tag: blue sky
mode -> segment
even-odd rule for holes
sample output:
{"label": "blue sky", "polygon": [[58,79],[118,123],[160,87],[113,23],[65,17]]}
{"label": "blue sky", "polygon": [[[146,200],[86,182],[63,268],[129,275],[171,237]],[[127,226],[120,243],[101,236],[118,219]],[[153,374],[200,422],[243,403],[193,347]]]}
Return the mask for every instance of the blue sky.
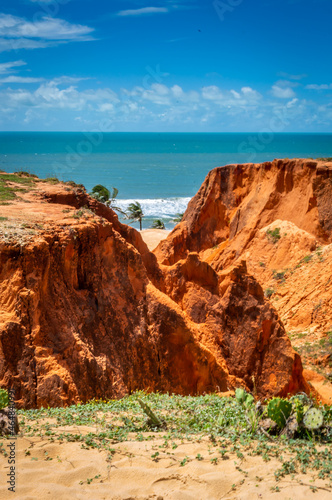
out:
{"label": "blue sky", "polygon": [[332,0],[142,0],[1,0],[0,12],[0,130],[85,131],[89,130],[120,131],[213,131],[332,132],[332,69],[331,60],[332,38]]}

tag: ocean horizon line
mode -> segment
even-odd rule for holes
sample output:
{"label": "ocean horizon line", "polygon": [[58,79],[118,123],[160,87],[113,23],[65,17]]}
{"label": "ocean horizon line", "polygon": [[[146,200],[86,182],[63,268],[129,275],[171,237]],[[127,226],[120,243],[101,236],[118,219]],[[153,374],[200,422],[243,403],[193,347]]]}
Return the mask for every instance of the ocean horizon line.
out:
{"label": "ocean horizon line", "polygon": [[204,135],[229,135],[260,134],[287,135],[332,135],[332,132],[321,132],[317,131],[313,132],[291,131],[275,132],[268,130],[237,131],[232,132],[228,131],[188,131],[104,131],[99,129],[97,130],[71,131],[61,130],[48,131],[36,130],[3,131],[0,130],[0,134],[36,134],[34,133],[43,134],[91,134],[95,133],[112,134],[139,134],[137,135],[150,134],[156,135],[164,134],[195,135],[193,134]]}

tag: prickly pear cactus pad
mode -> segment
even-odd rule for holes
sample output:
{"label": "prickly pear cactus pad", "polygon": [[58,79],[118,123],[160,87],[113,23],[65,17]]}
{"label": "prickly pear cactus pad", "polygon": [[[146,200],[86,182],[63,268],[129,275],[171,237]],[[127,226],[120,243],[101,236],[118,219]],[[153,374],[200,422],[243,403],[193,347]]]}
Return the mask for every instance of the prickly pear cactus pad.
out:
{"label": "prickly pear cactus pad", "polygon": [[310,408],[305,414],[303,420],[304,426],[310,430],[314,430],[319,428],[322,426],[324,418],[322,413],[319,409],[315,408]]}
{"label": "prickly pear cactus pad", "polygon": [[235,397],[237,401],[241,404],[244,402],[246,394],[246,391],[242,388],[237,388],[235,391]]}
{"label": "prickly pear cactus pad", "polygon": [[267,409],[268,415],[269,418],[276,422],[279,428],[283,428],[286,424],[286,422],[292,411],[292,404],[288,401],[284,400],[280,398],[274,398],[269,401]]}

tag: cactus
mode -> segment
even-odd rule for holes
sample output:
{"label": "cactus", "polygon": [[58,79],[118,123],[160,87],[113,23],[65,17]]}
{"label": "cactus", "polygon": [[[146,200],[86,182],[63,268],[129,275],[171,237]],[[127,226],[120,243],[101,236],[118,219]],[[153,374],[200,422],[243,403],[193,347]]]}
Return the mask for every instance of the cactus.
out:
{"label": "cactus", "polygon": [[315,430],[321,427],[323,423],[324,418],[322,413],[319,409],[315,408],[310,408],[305,414],[303,418],[303,422],[305,427],[310,430]]}
{"label": "cactus", "polygon": [[279,428],[283,428],[286,424],[286,422],[292,411],[292,404],[288,401],[284,400],[280,398],[274,398],[269,401],[267,408],[268,417],[272,419],[275,423],[276,422]]}
{"label": "cactus", "polygon": [[237,388],[235,391],[235,397],[238,402],[238,403],[242,404],[244,402],[246,394],[246,391],[242,388]]}
{"label": "cactus", "polygon": [[246,392],[243,388],[237,388],[235,391],[235,397],[239,404],[244,405],[242,406],[248,407],[254,402],[254,398],[251,394]]}
{"label": "cactus", "polygon": [[309,407],[307,405],[306,408],[301,400],[301,399],[295,396],[291,398],[291,402],[296,415],[296,419],[298,424],[302,423],[304,414],[307,409],[309,409]]}

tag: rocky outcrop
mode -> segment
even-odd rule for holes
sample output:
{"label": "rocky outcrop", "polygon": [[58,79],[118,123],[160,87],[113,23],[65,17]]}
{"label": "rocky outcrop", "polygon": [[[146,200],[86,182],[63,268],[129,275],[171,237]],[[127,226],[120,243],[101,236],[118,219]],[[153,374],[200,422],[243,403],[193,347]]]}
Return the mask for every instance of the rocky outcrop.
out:
{"label": "rocky outcrop", "polygon": [[[254,389],[263,397],[309,389],[303,378],[300,357],[294,351],[275,310],[265,298],[261,286],[248,272],[244,261],[221,271],[205,261],[197,251],[198,247],[207,248],[203,231],[199,229],[199,213],[192,217],[192,226],[199,235],[196,243],[193,233],[188,232],[189,251],[182,249],[172,265],[160,265],[135,230],[119,223],[113,211],[92,199],[83,191],[40,183],[23,201],[4,208],[14,230],[10,239],[6,229],[0,242],[0,385],[14,389],[18,406],[31,407],[64,405],[93,398],[116,398],[140,389],[188,394],[195,394],[211,391],[225,392],[238,386]],[[225,197],[216,212],[203,208],[203,229],[214,232],[208,238],[208,245],[229,235],[226,223],[218,220],[227,210]],[[202,207],[204,198],[201,192]]]}
{"label": "rocky outcrop", "polygon": [[182,260],[190,252],[197,251],[202,261],[208,263],[217,273],[242,260],[246,260],[249,273],[255,276],[265,291],[272,295],[273,303],[288,329],[300,329],[312,328],[323,333],[332,329],[332,310],[330,306],[332,298],[331,277],[332,205],[332,163],[312,160],[277,160],[259,165],[231,165],[214,169],[208,175],[199,191],[189,204],[183,220],[157,248],[154,252],[162,264],[169,266]]}
{"label": "rocky outcrop", "polygon": [[[199,191],[189,204],[183,220],[155,250],[159,262],[171,269],[181,264],[191,252],[197,252],[201,262],[211,267],[218,276],[233,265],[238,265],[242,260],[246,260],[248,272],[256,278],[271,301],[291,336],[297,349],[305,355],[306,366],[315,367],[316,360],[325,359],[324,374],[331,380],[332,363],[328,353],[332,328],[332,285],[331,281],[332,249],[332,161],[294,160],[277,160],[259,165],[230,165],[214,169],[208,175]],[[324,385],[325,389],[318,391],[322,401],[327,401],[326,391],[331,385],[325,377],[324,384],[317,384],[307,378],[314,390]]]}
{"label": "rocky outcrop", "polygon": [[320,162],[309,160],[276,160],[260,164],[230,165],[214,169],[209,173],[199,191],[190,202],[181,223],[172,232],[167,239],[160,243],[155,252],[160,262],[167,265],[173,264],[193,251],[201,252],[219,245],[219,255],[214,258],[216,268],[220,269],[235,262],[244,252],[259,230],[279,219],[291,222],[297,227],[309,233],[323,243],[331,242],[332,236],[332,163]]}

